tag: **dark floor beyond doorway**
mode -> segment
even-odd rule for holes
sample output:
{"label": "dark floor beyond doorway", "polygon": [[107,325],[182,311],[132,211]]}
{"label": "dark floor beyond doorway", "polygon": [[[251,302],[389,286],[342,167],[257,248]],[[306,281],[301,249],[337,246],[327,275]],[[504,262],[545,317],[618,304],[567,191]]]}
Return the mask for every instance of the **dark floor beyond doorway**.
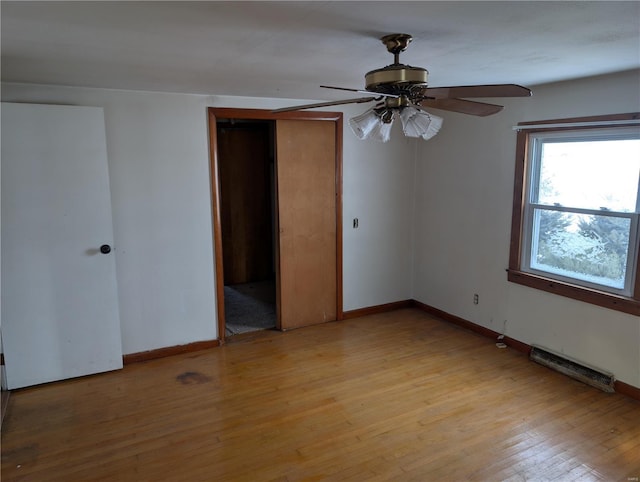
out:
{"label": "dark floor beyond doorway", "polygon": [[276,327],[275,284],[273,280],[264,281],[224,286],[225,300],[225,312],[226,336],[274,328]]}

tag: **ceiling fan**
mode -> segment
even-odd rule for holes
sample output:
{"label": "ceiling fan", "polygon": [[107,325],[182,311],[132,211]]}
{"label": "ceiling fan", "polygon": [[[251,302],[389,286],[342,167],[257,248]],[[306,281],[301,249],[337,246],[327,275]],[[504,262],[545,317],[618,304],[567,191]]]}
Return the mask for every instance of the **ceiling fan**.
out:
{"label": "ceiling fan", "polygon": [[470,98],[503,97],[529,97],[533,93],[528,88],[513,84],[506,84],[442,87],[428,87],[428,71],[420,67],[415,67],[400,63],[400,53],[406,49],[412,40],[412,36],[408,34],[399,33],[382,36],[381,41],[394,56],[393,64],[365,73],[365,90],[330,86],[319,87],[365,94],[368,96],[349,99],[288,107],[274,110],[273,112],[283,112],[354,103],[363,103],[375,101],[376,105],[361,115],[350,119],[349,123],[357,137],[363,139],[372,138],[384,141],[389,139],[392,122],[397,115],[401,118],[405,135],[413,137],[421,137],[426,140],[436,134],[442,124],[442,119],[427,112],[424,108],[430,108],[478,116],[486,116],[494,114],[502,110],[504,106],[468,100]]}

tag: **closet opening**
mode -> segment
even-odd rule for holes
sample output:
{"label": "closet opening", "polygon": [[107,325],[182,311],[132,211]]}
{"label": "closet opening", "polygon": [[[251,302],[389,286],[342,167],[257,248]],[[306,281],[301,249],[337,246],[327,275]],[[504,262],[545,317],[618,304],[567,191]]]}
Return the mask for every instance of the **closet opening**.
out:
{"label": "closet opening", "polygon": [[225,337],[259,330],[274,329],[277,323],[276,290],[276,249],[275,120],[229,119],[219,118],[216,122],[217,146],[224,287]]}
{"label": "closet opening", "polygon": [[[283,331],[342,319],[342,114],[333,112],[293,112],[275,113],[267,110],[208,107],[213,243],[215,262],[217,332],[221,345],[227,337],[247,332],[272,328]],[[234,322],[236,305],[241,310],[240,323]],[[241,301],[233,307],[234,296]]]}

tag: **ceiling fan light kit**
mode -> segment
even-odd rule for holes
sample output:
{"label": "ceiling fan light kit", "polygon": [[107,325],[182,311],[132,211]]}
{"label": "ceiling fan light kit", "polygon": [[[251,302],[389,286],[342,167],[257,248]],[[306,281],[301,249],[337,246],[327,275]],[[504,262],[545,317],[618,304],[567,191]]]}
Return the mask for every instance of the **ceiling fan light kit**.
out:
{"label": "ceiling fan light kit", "polygon": [[443,123],[443,119],[427,112],[419,110],[413,107],[406,107],[400,111],[399,115],[401,120],[404,134],[408,137],[420,137],[425,140],[428,140],[436,135],[439,131]]}
{"label": "ceiling fan light kit", "polygon": [[532,93],[528,88],[513,84],[505,84],[428,88],[428,72],[425,68],[411,66],[400,63],[399,54],[406,49],[412,40],[411,35],[398,33],[384,36],[380,39],[389,52],[394,55],[394,64],[365,73],[365,90],[326,86],[321,87],[367,94],[372,96],[346,100],[311,104],[280,109],[273,112],[292,111],[319,107],[376,101],[376,106],[349,120],[349,125],[358,139],[373,139],[385,142],[389,140],[393,120],[400,116],[405,136],[428,140],[438,133],[443,123],[443,119],[427,112],[424,107],[479,116],[486,116],[494,114],[502,110],[503,106],[467,100],[468,98],[489,97],[529,97]]}
{"label": "ceiling fan light kit", "polygon": [[376,109],[371,108],[361,114],[353,117],[349,120],[349,124],[353,132],[357,138],[362,140],[367,139],[374,139],[383,142],[387,142],[390,138],[392,122],[384,122],[379,112],[376,112]]}
{"label": "ceiling fan light kit", "polygon": [[427,112],[411,106],[405,106],[397,110],[386,109],[384,106],[380,108],[371,108],[359,115],[349,119],[349,125],[356,137],[361,140],[371,139],[383,142],[387,142],[390,138],[392,123],[395,117],[400,117],[404,134],[408,137],[420,138],[427,140],[436,135],[442,126],[443,119]]}

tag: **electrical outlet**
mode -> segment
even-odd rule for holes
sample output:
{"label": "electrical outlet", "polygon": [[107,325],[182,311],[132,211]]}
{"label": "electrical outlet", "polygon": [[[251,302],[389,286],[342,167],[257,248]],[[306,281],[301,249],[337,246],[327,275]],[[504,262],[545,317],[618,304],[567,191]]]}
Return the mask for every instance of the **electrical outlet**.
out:
{"label": "electrical outlet", "polygon": [[473,299],[473,303],[476,305],[480,304],[479,303],[479,296],[478,294],[474,294]]}

